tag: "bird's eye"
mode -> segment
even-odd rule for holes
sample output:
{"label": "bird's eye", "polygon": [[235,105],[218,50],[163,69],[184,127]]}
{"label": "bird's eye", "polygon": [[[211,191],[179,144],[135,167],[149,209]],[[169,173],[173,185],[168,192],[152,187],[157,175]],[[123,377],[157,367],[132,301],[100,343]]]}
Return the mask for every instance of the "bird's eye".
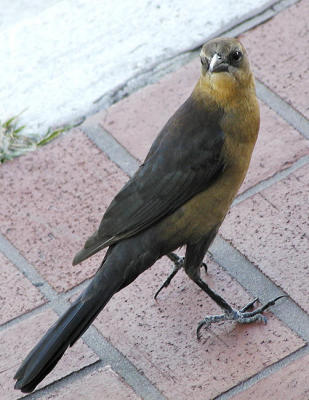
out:
{"label": "bird's eye", "polygon": [[234,51],[233,51],[230,56],[231,62],[237,63],[242,57],[242,52],[238,50]]}

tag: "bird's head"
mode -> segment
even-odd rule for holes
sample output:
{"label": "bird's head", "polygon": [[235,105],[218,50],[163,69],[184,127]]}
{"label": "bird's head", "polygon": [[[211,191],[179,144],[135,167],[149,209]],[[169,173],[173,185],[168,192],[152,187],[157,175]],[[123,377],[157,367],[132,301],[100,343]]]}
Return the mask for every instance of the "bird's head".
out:
{"label": "bird's head", "polygon": [[216,38],[207,42],[202,48],[200,56],[202,67],[200,83],[203,88],[217,98],[219,103],[225,100],[227,102],[236,95],[245,90],[255,90],[254,80],[246,51],[242,44],[237,40],[233,38]]}

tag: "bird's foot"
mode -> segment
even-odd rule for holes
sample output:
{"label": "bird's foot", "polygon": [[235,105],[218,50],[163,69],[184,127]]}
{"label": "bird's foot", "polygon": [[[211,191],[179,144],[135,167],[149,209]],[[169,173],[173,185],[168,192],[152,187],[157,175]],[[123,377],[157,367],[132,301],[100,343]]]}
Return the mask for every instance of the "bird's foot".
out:
{"label": "bird's foot", "polygon": [[202,327],[208,328],[211,324],[217,322],[230,320],[235,321],[242,324],[251,323],[256,321],[260,321],[266,324],[268,319],[262,313],[269,307],[275,304],[278,299],[288,296],[282,295],[268,302],[262,306],[258,308],[253,311],[249,311],[258,300],[258,297],[239,310],[234,310],[233,308],[231,312],[226,312],[223,314],[210,316],[206,316],[198,325],[197,330],[197,335],[198,341],[200,338],[200,331]]}
{"label": "bird's foot", "polygon": [[[184,267],[184,257],[181,257],[174,253],[170,253],[166,255],[174,264],[174,268],[172,272],[168,277],[157,291],[155,294],[154,299],[156,299],[158,295],[161,291],[164,288],[168,287],[170,283],[179,270]],[[207,267],[206,263],[203,262],[201,266],[204,267],[206,274],[207,272]]]}

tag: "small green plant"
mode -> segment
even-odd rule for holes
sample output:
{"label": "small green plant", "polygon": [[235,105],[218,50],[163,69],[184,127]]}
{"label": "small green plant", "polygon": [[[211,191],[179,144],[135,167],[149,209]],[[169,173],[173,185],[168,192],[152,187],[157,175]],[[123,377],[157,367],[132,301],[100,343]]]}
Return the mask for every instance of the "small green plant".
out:
{"label": "small green plant", "polygon": [[71,126],[67,126],[53,130],[49,129],[44,135],[36,134],[22,134],[26,127],[25,125],[20,125],[19,120],[19,114],[10,118],[2,123],[0,120],[0,163],[7,161],[26,153],[46,144],[55,138],[61,133],[71,128]]}

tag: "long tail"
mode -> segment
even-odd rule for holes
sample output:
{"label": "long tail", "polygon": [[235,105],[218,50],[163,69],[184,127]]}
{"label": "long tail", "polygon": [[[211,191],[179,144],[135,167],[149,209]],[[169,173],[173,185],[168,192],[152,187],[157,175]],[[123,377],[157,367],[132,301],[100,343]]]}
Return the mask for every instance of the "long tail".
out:
{"label": "long tail", "polygon": [[145,257],[145,252],[141,258],[138,254],[132,254],[136,248],[131,242],[124,246],[122,242],[112,248],[108,257],[106,257],[89,286],[85,290],[66,312],[58,320],[46,333],[39,342],[28,355],[16,373],[14,377],[17,381],[15,385],[15,389],[19,389],[23,392],[27,393],[32,392],[35,388],[55,366],[69,346],[72,346],[85,331],[114,294],[119,290],[131,282],[142,272],[147,268],[152,265],[157,257]]}

